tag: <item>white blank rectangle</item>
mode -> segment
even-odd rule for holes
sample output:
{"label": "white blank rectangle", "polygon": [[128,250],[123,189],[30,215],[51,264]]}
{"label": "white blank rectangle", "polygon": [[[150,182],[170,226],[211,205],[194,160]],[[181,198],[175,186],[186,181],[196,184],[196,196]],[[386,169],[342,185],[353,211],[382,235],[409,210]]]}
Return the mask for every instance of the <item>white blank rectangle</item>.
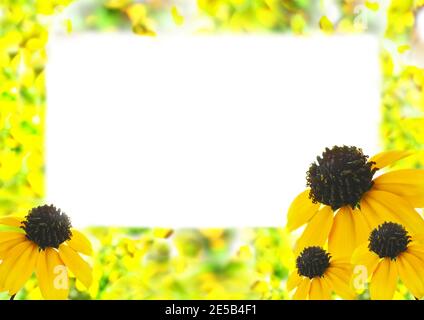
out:
{"label": "white blank rectangle", "polygon": [[377,150],[379,113],[379,73],[377,40],[367,36],[321,37],[302,38],[275,36],[164,37],[146,38],[124,34],[87,34],[52,39],[49,44],[49,59],[47,71],[47,174],[48,200],[63,208],[77,225],[112,225],[190,227],[210,227],[283,226],[286,212],[293,197],[305,187],[305,173],[309,165],[325,147],[339,144],[358,145],[369,155]]}

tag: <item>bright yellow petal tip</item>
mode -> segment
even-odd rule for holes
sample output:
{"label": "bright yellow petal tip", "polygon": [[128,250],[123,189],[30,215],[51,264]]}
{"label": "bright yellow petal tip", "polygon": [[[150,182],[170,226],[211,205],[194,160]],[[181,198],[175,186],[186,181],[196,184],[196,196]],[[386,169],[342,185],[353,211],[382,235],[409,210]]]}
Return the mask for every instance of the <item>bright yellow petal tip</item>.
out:
{"label": "bright yellow petal tip", "polygon": [[374,253],[369,250],[368,246],[368,242],[362,244],[356,249],[355,250],[352,255],[351,262],[354,267],[357,266],[364,266],[366,269],[369,278],[371,276],[374,271],[380,260],[380,258]]}
{"label": "bright yellow petal tip", "polygon": [[68,298],[69,284],[68,273],[65,265],[59,256],[58,252],[52,248],[48,248],[45,250],[40,252],[36,267],[36,273],[41,293],[44,298],[50,300],[63,300]]}
{"label": "bright yellow petal tip", "polygon": [[374,163],[373,168],[381,169],[394,163],[395,162],[407,157],[413,154],[412,152],[408,151],[403,151],[393,150],[391,151],[386,151],[379,153],[375,155],[369,159],[369,162],[376,162]]}
{"label": "bright yellow petal tip", "polygon": [[88,288],[91,286],[92,280],[92,271],[90,265],[83,259],[80,256],[75,250],[66,245],[62,244],[59,248],[59,255],[62,260],[65,264],[70,270],[77,278],[79,280]]}
{"label": "bright yellow petal tip", "polygon": [[317,203],[313,203],[309,197],[309,188],[301,193],[294,199],[289,208],[287,215],[287,226],[286,226],[289,231],[292,231],[300,227],[306,223],[310,221],[310,220],[315,214],[318,210],[321,205]]}
{"label": "bright yellow petal tip", "polygon": [[82,253],[86,255],[91,255],[93,251],[92,248],[91,242],[87,239],[85,235],[75,229],[71,229],[72,235],[71,239],[69,240],[68,240],[67,244],[73,249],[78,252]]}
{"label": "bright yellow petal tip", "polygon": [[333,212],[331,208],[327,206],[325,206],[318,211],[308,224],[300,237],[296,243],[295,248],[295,254],[298,254],[302,250],[307,247],[312,246],[318,246],[323,247],[327,241],[331,228],[333,224]]}
{"label": "bright yellow petal tip", "polygon": [[370,286],[370,295],[373,300],[391,300],[393,297],[395,291],[398,278],[398,274],[395,262],[388,258],[385,258],[379,263],[372,276]]}
{"label": "bright yellow petal tip", "polygon": [[14,227],[21,227],[21,224],[24,219],[23,217],[9,216],[1,218],[0,219],[0,224],[9,226]]}

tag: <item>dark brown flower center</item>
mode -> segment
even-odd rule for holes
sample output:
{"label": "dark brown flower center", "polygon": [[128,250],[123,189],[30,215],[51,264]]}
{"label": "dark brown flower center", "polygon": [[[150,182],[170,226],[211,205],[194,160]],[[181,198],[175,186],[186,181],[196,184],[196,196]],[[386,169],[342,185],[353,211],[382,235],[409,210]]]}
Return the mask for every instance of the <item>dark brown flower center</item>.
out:
{"label": "dark brown flower center", "polygon": [[402,225],[396,223],[390,222],[384,222],[372,231],[369,237],[369,244],[368,246],[369,250],[377,254],[381,258],[390,258],[394,260],[403,252],[407,250],[407,246],[411,240],[409,234]]}
{"label": "dark brown flower center", "polygon": [[27,238],[35,243],[43,250],[49,247],[56,248],[65,241],[70,240],[72,235],[71,228],[71,223],[69,217],[58,209],[57,209],[52,205],[44,205],[32,209],[28,214],[22,224],[22,228],[25,232]]}
{"label": "dark brown flower center", "polygon": [[312,163],[307,173],[307,186],[311,188],[309,196],[314,203],[321,203],[330,206],[334,211],[342,207],[348,205],[354,208],[358,206],[361,198],[365,192],[371,189],[373,183],[372,179],[374,174],[378,169],[372,168],[373,162],[368,162],[368,156],[364,155],[361,149],[355,147],[341,146],[343,147],[334,146],[332,149],[326,148],[322,155],[317,157],[317,163]]}
{"label": "dark brown flower center", "polygon": [[304,249],[296,259],[296,265],[299,275],[307,277],[311,279],[315,277],[322,277],[327,269],[330,265],[330,256],[325,250],[320,247],[316,246],[312,246]]}

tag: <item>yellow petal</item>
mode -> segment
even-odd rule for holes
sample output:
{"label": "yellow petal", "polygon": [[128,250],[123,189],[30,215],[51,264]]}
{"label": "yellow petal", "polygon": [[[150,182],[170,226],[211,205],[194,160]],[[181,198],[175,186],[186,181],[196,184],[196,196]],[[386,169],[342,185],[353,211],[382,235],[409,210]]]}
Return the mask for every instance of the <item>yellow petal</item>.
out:
{"label": "yellow petal", "polygon": [[78,252],[82,253],[86,255],[91,255],[92,253],[92,247],[90,241],[85,237],[86,236],[77,230],[73,229],[72,230],[72,236],[70,240],[67,243],[71,248]]}
{"label": "yellow petal", "polygon": [[312,300],[330,300],[331,296],[330,291],[326,284],[321,278],[317,277],[313,279],[312,279],[310,287],[309,295],[309,299]]}
{"label": "yellow petal", "polygon": [[412,208],[424,208],[424,185],[422,186],[402,184],[381,184],[379,185],[375,185],[374,188],[376,190],[385,191],[396,195],[408,201]]}
{"label": "yellow petal", "polygon": [[23,238],[24,236],[24,234],[23,233],[15,232],[0,232],[0,243],[6,242],[11,240]]}
{"label": "yellow petal", "polygon": [[424,244],[424,233],[422,234],[416,234],[412,236],[413,240]]}
{"label": "yellow petal", "polygon": [[396,258],[396,265],[398,270],[399,276],[403,283],[411,292],[415,297],[419,299],[424,296],[424,267],[423,263],[419,259],[412,255],[405,252]]}
{"label": "yellow petal", "polygon": [[391,300],[393,297],[395,291],[398,278],[397,268],[395,262],[387,258],[385,258],[379,263],[372,276],[370,287],[370,295],[373,300]]}
{"label": "yellow petal", "polygon": [[305,248],[311,246],[323,246],[326,242],[332,226],[333,222],[333,212],[331,208],[326,206],[321,208],[317,213],[311,220],[306,227],[301,236],[298,240],[295,247],[295,253],[297,254]]}
{"label": "yellow petal", "polygon": [[332,299],[332,294],[334,291],[335,293],[334,288],[331,282],[328,278],[329,277],[325,276],[320,278],[321,282],[321,283],[328,291],[328,295],[327,299],[330,300]]}
{"label": "yellow petal", "polygon": [[0,287],[1,289],[5,289],[5,282],[10,273],[13,273],[14,267],[14,265],[16,261],[22,254],[25,251],[30,247],[33,246],[33,243],[29,241],[24,241],[11,248],[8,252],[3,261],[0,265]]}
{"label": "yellow petal", "polygon": [[14,247],[23,242],[26,242],[27,240],[24,235],[22,237],[11,240],[4,242],[0,243],[0,259],[3,259],[7,257],[9,252],[9,250],[13,249]]}
{"label": "yellow petal", "polygon": [[302,280],[302,279],[297,272],[298,271],[293,271],[289,277],[287,281],[287,290],[290,291],[292,290],[299,285]]}
{"label": "yellow petal", "polygon": [[334,292],[338,295],[344,299],[350,300],[355,299],[356,295],[352,287],[350,286],[351,274],[341,268],[334,267],[330,266],[327,270],[324,276]]}
{"label": "yellow petal", "polygon": [[92,275],[91,268],[88,263],[81,258],[78,253],[68,246],[63,244],[59,246],[59,253],[60,257],[65,264],[76,277],[79,280],[88,288],[89,288],[92,282]]}
{"label": "yellow petal", "polygon": [[345,267],[345,265],[338,265],[333,262],[329,264],[331,265],[330,266],[327,271],[332,274],[343,280],[348,284],[350,283],[351,277],[352,276],[351,269],[350,267]]}
{"label": "yellow petal", "polygon": [[379,225],[384,221],[384,218],[380,216],[378,212],[375,212],[368,202],[368,191],[367,195],[366,193],[361,200],[360,205],[360,210],[363,214],[363,217],[366,222],[368,226],[368,230],[371,230],[375,228]]}
{"label": "yellow petal", "polygon": [[385,216],[387,221],[392,221],[401,223],[408,231],[418,234],[424,232],[424,220],[414,208],[412,208],[408,202],[400,197],[385,191],[373,190],[367,193],[367,201],[375,211],[381,211],[378,213]]}
{"label": "yellow petal", "polygon": [[330,284],[325,277],[321,277],[320,280],[322,289],[322,293],[323,295],[322,300],[331,300],[332,298],[332,289],[330,285]]}
{"label": "yellow petal", "polygon": [[397,184],[420,185],[424,185],[424,169],[403,169],[401,170],[394,170],[383,174],[379,176],[373,180],[375,185],[390,184]]}
{"label": "yellow petal", "polygon": [[413,241],[408,245],[407,252],[408,252],[420,259],[420,260],[424,262],[424,245],[414,241]]}
{"label": "yellow petal", "polygon": [[368,209],[366,210],[368,214],[372,212],[373,214],[372,219],[375,219],[372,224],[373,224],[373,229],[385,222],[388,221],[396,222],[404,225],[404,220],[406,219],[401,219],[398,214],[395,214],[394,211],[398,209],[390,209],[385,206],[379,201],[375,199],[375,196],[371,197],[372,192],[370,190],[364,198],[362,202],[367,206],[368,204]]}
{"label": "yellow petal", "polygon": [[411,155],[412,153],[408,151],[401,151],[394,150],[390,151],[386,151],[379,153],[375,155],[369,159],[369,162],[375,162],[375,163],[372,168],[376,168],[381,169],[385,167],[394,163],[395,162]]}
{"label": "yellow petal", "polygon": [[300,283],[293,297],[294,300],[303,300],[307,299],[309,291],[310,285],[310,279],[306,277],[304,277]]}
{"label": "yellow petal", "polygon": [[352,215],[352,210],[346,206],[339,209],[335,215],[334,220],[329,236],[329,240],[328,245],[329,251],[333,257],[342,257],[347,255],[351,255],[356,246],[355,231],[354,221]]}
{"label": "yellow petal", "polygon": [[34,271],[36,262],[39,254],[38,248],[35,244],[31,243],[18,259],[15,261],[12,272],[8,274],[4,287],[9,290],[9,294],[12,295],[16,294],[24,285],[25,283],[30,277]]}
{"label": "yellow petal", "polygon": [[382,175],[375,179],[373,188],[395,194],[405,199],[415,208],[420,208],[424,207],[424,170],[416,169],[407,169],[405,170],[398,170],[389,172]]}
{"label": "yellow petal", "polygon": [[25,218],[10,216],[6,217],[0,218],[0,224],[1,224],[13,227],[21,227],[21,224],[24,219]]}
{"label": "yellow petal", "polygon": [[[36,268],[36,273],[41,293],[45,299],[52,300],[62,300],[67,299],[69,290],[68,277],[66,267],[60,258],[58,253],[55,249],[47,248],[46,250],[40,252]],[[60,277],[67,277],[64,279]]]}
{"label": "yellow petal", "polygon": [[353,210],[352,211],[352,215],[354,223],[355,229],[355,249],[361,244],[367,241],[372,230],[368,223],[367,222],[364,213],[359,209],[355,209]]}
{"label": "yellow petal", "polygon": [[291,204],[287,216],[287,227],[289,231],[295,230],[309,221],[315,214],[318,210],[321,204],[316,203],[314,204],[309,197],[309,188],[296,197]]}
{"label": "yellow petal", "polygon": [[350,257],[337,258],[331,257],[330,264],[331,266],[344,269],[348,272],[352,272],[352,268],[353,268],[352,264],[350,262],[350,258],[352,257],[348,256]]}
{"label": "yellow petal", "polygon": [[368,246],[368,242],[362,244],[353,252],[352,259],[352,264],[355,266],[365,266],[366,269],[369,277],[371,276],[380,260],[380,259],[377,254],[374,253],[369,250]]}

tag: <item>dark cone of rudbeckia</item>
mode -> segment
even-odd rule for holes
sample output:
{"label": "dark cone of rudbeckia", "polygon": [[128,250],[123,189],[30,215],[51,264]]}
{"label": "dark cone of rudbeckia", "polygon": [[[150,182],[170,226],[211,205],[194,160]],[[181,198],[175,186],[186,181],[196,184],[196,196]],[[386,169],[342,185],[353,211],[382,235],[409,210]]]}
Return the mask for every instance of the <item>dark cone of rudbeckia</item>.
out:
{"label": "dark cone of rudbeckia", "polygon": [[391,258],[393,261],[398,255],[407,250],[408,243],[411,241],[410,237],[405,229],[402,225],[396,223],[390,222],[385,222],[373,230],[370,235],[369,240],[369,250],[377,254],[381,258]]}
{"label": "dark cone of rudbeckia", "polygon": [[332,149],[326,148],[321,157],[317,156],[317,163],[312,163],[307,173],[307,186],[311,188],[309,196],[315,204],[318,202],[330,206],[334,210],[344,206],[349,205],[353,208],[357,207],[362,196],[366,192],[371,189],[373,184],[372,179],[376,169],[372,167],[373,162],[368,162],[368,156],[364,155],[361,149],[355,147],[341,146],[343,147],[334,146]]}
{"label": "dark cone of rudbeckia", "polygon": [[32,209],[28,214],[22,223],[22,227],[25,231],[27,238],[35,243],[43,250],[49,247],[58,248],[61,243],[70,239],[72,235],[71,230],[71,223],[69,217],[58,209],[57,209],[52,205],[44,205]]}
{"label": "dark cone of rudbeckia", "polygon": [[307,277],[311,279],[315,277],[322,277],[330,264],[330,255],[324,250],[320,247],[316,246],[312,246],[304,249],[296,259],[296,265],[299,275]]}

